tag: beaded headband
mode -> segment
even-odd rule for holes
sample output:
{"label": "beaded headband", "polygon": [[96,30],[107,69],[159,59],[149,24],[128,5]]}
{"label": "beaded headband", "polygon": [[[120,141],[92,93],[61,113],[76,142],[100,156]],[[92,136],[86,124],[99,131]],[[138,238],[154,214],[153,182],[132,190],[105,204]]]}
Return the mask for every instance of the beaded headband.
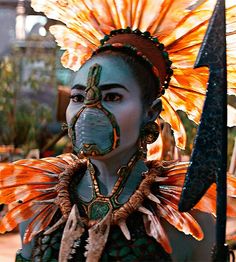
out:
{"label": "beaded headband", "polygon": [[165,49],[164,44],[160,43],[156,37],[152,37],[148,31],[142,33],[139,29],[133,30],[129,27],[125,29],[120,29],[111,31],[109,35],[106,35],[101,41],[101,46],[92,54],[94,55],[100,52],[107,50],[123,50],[131,54],[131,55],[139,57],[147,63],[150,67],[158,82],[160,82],[160,92],[159,97],[165,93],[165,89],[167,89],[174,71],[171,68],[172,61],[170,61],[168,53]]}

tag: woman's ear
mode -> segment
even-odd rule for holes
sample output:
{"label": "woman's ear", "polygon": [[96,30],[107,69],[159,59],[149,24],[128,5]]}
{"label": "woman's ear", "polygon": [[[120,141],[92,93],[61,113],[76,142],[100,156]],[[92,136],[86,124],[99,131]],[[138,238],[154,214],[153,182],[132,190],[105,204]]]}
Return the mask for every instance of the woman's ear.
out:
{"label": "woman's ear", "polygon": [[152,104],[149,109],[148,108],[147,115],[148,121],[155,121],[157,117],[158,117],[162,110],[162,102],[160,98],[157,98]]}

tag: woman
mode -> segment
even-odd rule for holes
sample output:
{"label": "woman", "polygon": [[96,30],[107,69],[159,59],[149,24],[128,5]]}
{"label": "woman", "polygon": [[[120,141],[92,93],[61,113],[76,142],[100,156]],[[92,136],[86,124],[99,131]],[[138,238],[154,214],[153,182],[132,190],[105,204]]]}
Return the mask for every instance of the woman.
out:
{"label": "woman", "polygon": [[[158,219],[162,212],[161,201],[158,197],[158,183],[153,180],[151,185],[142,190],[140,185],[149,169],[154,168],[155,179],[160,182],[166,179],[164,173],[176,168],[172,165],[163,167],[159,162],[145,163],[144,158],[144,140],[149,134],[142,134],[145,127],[156,119],[161,110],[161,101],[155,98],[160,94],[160,88],[157,84],[148,67],[146,67],[132,56],[122,52],[106,51],[92,57],[76,74],[71,91],[71,100],[67,110],[67,120],[74,148],[79,157],[88,157],[88,169],[85,165],[79,168],[75,168],[73,177],[70,181],[68,188],[71,204],[77,206],[82,220],[86,222],[82,224],[83,234],[72,241],[81,240],[81,244],[75,249],[68,247],[68,233],[64,232],[65,243],[60,244],[71,252],[67,254],[61,252],[61,260],[65,261],[70,257],[76,261],[84,261],[85,240],[89,238],[91,247],[87,252],[88,259],[106,261],[157,261],[161,260],[166,261],[171,260],[170,252],[171,248],[160,222],[152,222],[160,231],[161,236],[157,238],[162,244],[166,251],[159,245],[155,239],[149,236],[148,219]],[[177,235],[173,237],[174,252],[171,257],[179,262],[187,259],[198,259],[197,253],[192,250],[198,246],[197,242],[186,238],[164,223],[169,234]],[[214,224],[213,219],[206,215],[202,220],[206,223],[207,233],[204,242],[204,252],[199,254],[201,259],[210,259],[210,251],[213,245],[213,235]],[[50,244],[48,240],[46,251],[41,250],[46,237],[41,236],[38,240],[38,247],[32,252],[34,259],[44,258]],[[193,218],[183,218],[183,228],[188,222],[190,232],[196,230],[195,238],[202,238],[202,231]],[[110,232],[100,232],[98,237],[103,239],[101,245],[97,244],[98,238],[91,233],[88,237],[88,228],[95,228],[98,232],[97,225],[103,228],[103,222],[110,228]],[[138,189],[141,195],[146,190],[150,191],[145,200],[130,201]],[[119,133],[119,144],[112,147],[116,141],[107,142],[115,129],[117,138]],[[186,241],[186,251],[176,249],[176,244],[181,240],[182,245]],[[53,239],[54,235],[61,234],[64,226],[48,235]],[[24,257],[30,258],[30,250],[27,246],[22,252]],[[182,180],[186,165],[179,165],[177,169],[182,169]],[[93,251],[94,245],[98,245],[98,250]],[[142,216],[147,225],[145,230]],[[124,212],[117,213],[117,211],[123,208]],[[69,230],[69,236],[75,232]],[[51,248],[54,253],[59,250]],[[176,225],[182,222],[175,220]],[[58,254],[54,254],[53,258],[57,258]],[[37,251],[40,246],[41,252]]]}
{"label": "woman", "polygon": [[[148,32],[143,32],[129,28],[113,31],[101,41],[102,47],[96,48],[93,55],[76,73],[71,91],[71,99],[67,111],[67,121],[69,134],[71,138],[75,155],[63,155],[56,158],[48,158],[40,160],[22,160],[2,167],[1,188],[1,195],[4,202],[16,204],[0,225],[0,231],[9,230],[24,220],[32,219],[20,225],[24,243],[22,251],[16,256],[18,261],[79,261],[162,261],[205,261],[210,260],[210,250],[213,244],[213,221],[210,215],[204,214],[199,211],[191,214],[178,212],[177,207],[187,165],[154,161],[146,161],[147,144],[155,142],[158,136],[158,126],[154,123],[162,109],[161,98],[169,84],[172,73],[170,60],[164,46]],[[77,1],[73,10],[86,21],[86,15],[96,20],[99,16],[95,3],[86,4],[82,1]],[[195,208],[212,214],[215,195],[213,186]],[[77,60],[80,49],[75,54],[69,47],[63,61],[75,69],[78,65]],[[66,19],[66,10],[71,11],[68,1],[57,1],[58,14]],[[52,3],[40,2],[39,8],[50,16]],[[163,103],[164,115],[168,119],[168,103],[164,98]],[[204,240],[200,242],[185,236],[176,229],[199,240],[203,239],[203,230],[205,234]],[[178,143],[184,144],[182,136],[177,132]],[[83,33],[90,42],[96,42],[89,34]],[[206,78],[205,71],[199,71],[204,83]],[[176,132],[181,130],[180,125],[174,123]],[[59,26],[54,32],[58,37],[59,29],[67,30]],[[122,1],[123,4],[135,3],[137,1]],[[79,33],[77,39],[84,40]],[[100,28],[107,25],[100,23]],[[199,220],[200,226],[193,217]],[[33,3],[36,9],[38,3]],[[120,5],[117,0],[116,7]]]}

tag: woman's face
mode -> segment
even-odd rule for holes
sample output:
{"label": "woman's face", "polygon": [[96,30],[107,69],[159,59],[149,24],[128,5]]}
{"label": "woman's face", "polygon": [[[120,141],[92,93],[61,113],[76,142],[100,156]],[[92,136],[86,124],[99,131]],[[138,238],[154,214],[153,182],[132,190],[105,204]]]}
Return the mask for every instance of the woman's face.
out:
{"label": "woman's face", "polygon": [[[102,57],[94,57],[90,60],[76,73],[71,90],[71,95],[72,97],[68,106],[66,115],[68,124],[71,123],[72,118],[84,107],[84,99],[86,96],[85,89],[87,85],[88,75],[90,68],[95,64],[99,64],[102,68],[99,84],[98,86],[101,91],[102,97],[101,102],[102,106],[108,110],[115,118],[120,130],[120,142],[119,146],[106,155],[112,155],[125,152],[128,150],[136,150],[141,124],[148,120],[146,120],[145,112],[143,112],[143,107],[141,99],[141,92],[138,84],[129,66],[119,57],[113,57],[106,56]],[[86,132],[90,132],[90,130],[86,130]]]}

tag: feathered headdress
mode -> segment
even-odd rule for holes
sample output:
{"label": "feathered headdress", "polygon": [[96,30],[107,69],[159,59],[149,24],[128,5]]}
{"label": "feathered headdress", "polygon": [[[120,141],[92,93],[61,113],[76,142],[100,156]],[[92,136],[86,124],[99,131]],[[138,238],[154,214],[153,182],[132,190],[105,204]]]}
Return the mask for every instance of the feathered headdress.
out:
{"label": "feathered headdress", "polygon": [[[179,148],[184,148],[186,143],[186,136],[184,127],[176,111],[181,110],[187,113],[188,117],[195,122],[199,122],[205,95],[208,78],[208,68],[192,69],[204,36],[208,23],[217,0],[98,0],[32,0],[32,6],[36,11],[45,13],[47,17],[60,21],[65,24],[51,26],[50,31],[55,37],[58,44],[65,51],[61,59],[63,66],[75,71],[101,47],[104,48],[108,44],[113,47],[128,46],[148,61],[153,65],[153,71],[159,78],[162,86],[168,87],[162,97],[163,109],[161,116],[165,121],[171,124],[175,136],[176,144]],[[228,89],[229,94],[236,94],[236,8],[235,0],[227,0],[227,29]],[[144,47],[156,45],[156,49],[146,52]],[[172,60],[173,75],[170,80],[171,71],[169,68]],[[133,37],[127,37],[128,33]]]}

